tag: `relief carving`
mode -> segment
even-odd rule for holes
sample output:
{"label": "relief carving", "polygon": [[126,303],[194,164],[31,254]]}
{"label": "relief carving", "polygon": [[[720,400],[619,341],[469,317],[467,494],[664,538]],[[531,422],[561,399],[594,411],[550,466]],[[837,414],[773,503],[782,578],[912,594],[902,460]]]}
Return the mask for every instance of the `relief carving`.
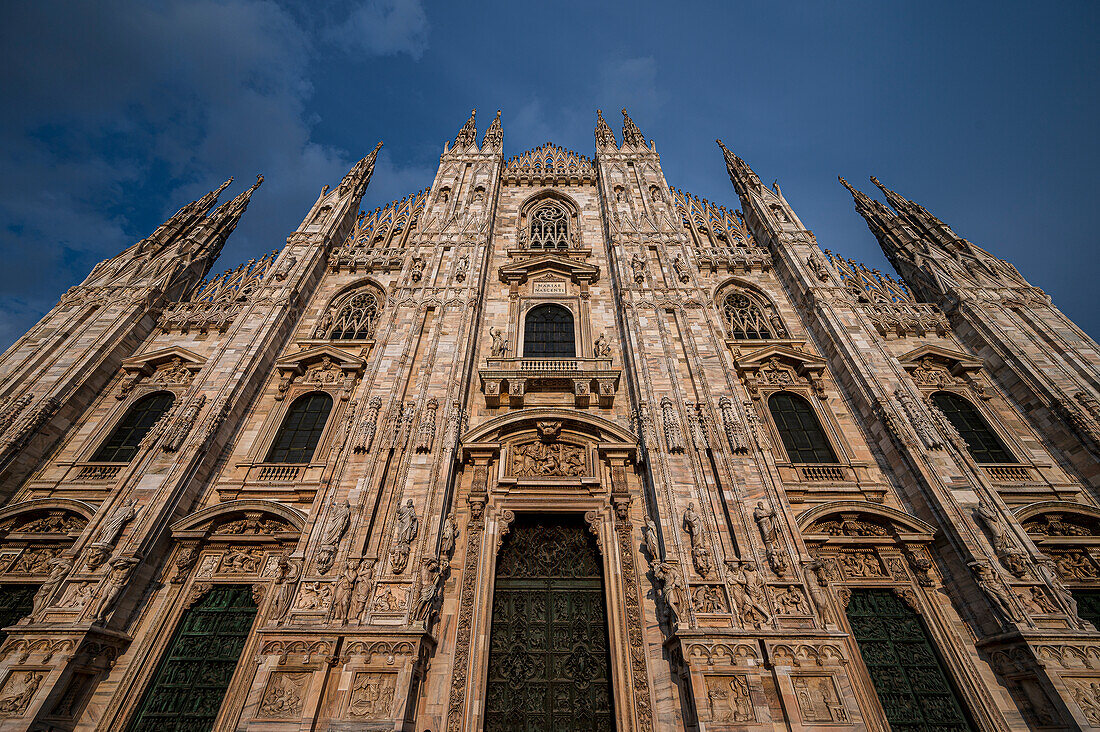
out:
{"label": "relief carving", "polygon": [[746,675],[733,675],[713,676],[707,675],[705,681],[709,720],[715,722],[729,722],[750,723],[756,721],[756,716],[750,696]]}
{"label": "relief carving", "polygon": [[397,677],[395,673],[357,672],[349,697],[347,715],[359,719],[386,719],[391,717]]}
{"label": "relief carving", "polygon": [[754,564],[742,561],[733,560],[728,563],[729,572],[727,578],[734,615],[738,622],[758,627],[762,624],[771,624],[772,616],[768,609],[763,582],[759,578]]}
{"label": "relief carving", "polygon": [[306,686],[312,674],[308,672],[291,672],[275,671],[271,675],[260,704],[258,712],[261,718],[276,719],[293,719],[301,716],[303,707],[303,698]]}
{"label": "relief carving", "polygon": [[849,719],[847,712],[839,696],[834,679],[830,676],[791,676],[801,717],[803,722],[820,723],[847,723]]}
{"label": "relief carving", "polygon": [[45,677],[45,673],[38,671],[13,671],[8,676],[0,690],[0,716],[7,717],[18,717],[23,715]]}
{"label": "relief carving", "polygon": [[583,476],[586,471],[586,451],[584,447],[561,442],[546,443],[540,440],[514,445],[511,450],[511,475],[515,477],[574,477]]}

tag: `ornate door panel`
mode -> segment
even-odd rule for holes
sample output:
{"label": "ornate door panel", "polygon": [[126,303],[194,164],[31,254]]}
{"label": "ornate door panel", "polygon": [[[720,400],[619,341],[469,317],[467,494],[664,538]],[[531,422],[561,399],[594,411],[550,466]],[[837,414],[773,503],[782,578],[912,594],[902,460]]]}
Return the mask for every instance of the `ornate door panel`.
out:
{"label": "ornate door panel", "polygon": [[852,630],[886,716],[894,732],[944,732],[972,730],[960,701],[918,615],[890,590],[852,590],[847,613]]}
{"label": "ornate door panel", "polygon": [[212,728],[256,614],[251,587],[247,585],[215,585],[202,599],[185,612],[147,691],[130,732],[204,732]]}
{"label": "ornate door panel", "polygon": [[548,518],[535,521],[518,516],[498,555],[492,617],[485,725],[486,732],[556,732],[614,730],[607,617],[603,590],[601,558],[593,538],[580,520]]}
{"label": "ornate door panel", "polygon": [[1073,590],[1072,594],[1074,598],[1078,603],[1078,613],[1081,618],[1091,623],[1100,630],[1100,590]]}
{"label": "ornate door panel", "polygon": [[33,608],[33,598],[38,589],[38,585],[28,584],[8,584],[0,586],[0,644],[6,637],[6,633],[1,629],[13,625],[25,616],[29,615]]}

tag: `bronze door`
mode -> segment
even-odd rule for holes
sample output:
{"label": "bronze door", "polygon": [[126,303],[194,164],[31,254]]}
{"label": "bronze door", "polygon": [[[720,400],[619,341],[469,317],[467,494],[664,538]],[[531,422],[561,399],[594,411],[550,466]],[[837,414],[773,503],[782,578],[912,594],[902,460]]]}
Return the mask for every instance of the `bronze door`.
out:
{"label": "bronze door", "polygon": [[520,516],[505,540],[498,555],[493,605],[485,721],[485,731],[507,730],[511,732],[558,732],[614,730],[607,619],[602,578],[602,561],[594,539],[579,518],[527,518]]}
{"label": "bronze door", "polygon": [[965,732],[972,729],[954,687],[934,649],[920,616],[889,590],[854,589],[846,612],[855,638],[890,726],[896,732]]}
{"label": "bronze door", "polygon": [[252,597],[252,588],[248,585],[215,585],[198,603],[186,610],[144,697],[136,718],[130,728],[131,732],[203,732],[212,728],[249,633],[257,609]]}

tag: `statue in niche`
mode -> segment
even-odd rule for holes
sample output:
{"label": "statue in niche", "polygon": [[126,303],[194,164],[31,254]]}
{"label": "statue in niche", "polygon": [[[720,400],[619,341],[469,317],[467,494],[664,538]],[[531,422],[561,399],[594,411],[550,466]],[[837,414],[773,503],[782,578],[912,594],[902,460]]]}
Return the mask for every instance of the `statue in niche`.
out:
{"label": "statue in niche", "polygon": [[491,340],[491,357],[496,358],[504,358],[509,349],[507,344],[505,335],[498,329],[490,327],[489,332]]}
{"label": "statue in niche", "polygon": [[349,610],[350,610],[357,583],[359,560],[348,560],[345,566],[345,570],[334,586],[332,604],[330,610],[332,620],[338,621],[343,625],[347,623]]}
{"label": "statue in niche", "polygon": [[703,530],[701,526],[701,519],[694,509],[693,502],[689,504],[683,515],[683,529],[688,535],[690,541],[693,564],[700,576],[707,577],[711,570],[710,557],[704,541]]}
{"label": "statue in niche", "polygon": [[659,561],[661,557],[659,548],[659,544],[657,534],[657,528],[652,518],[647,517],[644,529],[645,537],[645,545],[650,557],[650,563],[654,564]]}
{"label": "statue in niche", "polygon": [[343,504],[331,503],[330,511],[322,530],[321,537],[321,546],[318,553],[317,568],[321,575],[327,574],[332,567],[338,543],[346,531],[349,523],[351,509],[347,500]]}
{"label": "statue in niche", "polygon": [[407,566],[412,543],[418,534],[418,519],[412,499],[408,499],[405,505],[398,510],[395,520],[395,545],[391,552],[391,563],[394,573],[401,574]]}
{"label": "statue in niche", "polygon": [[441,555],[449,557],[452,556],[456,546],[456,541],[459,531],[457,523],[453,511],[445,517],[442,530],[441,549]]}
{"label": "statue in niche", "polygon": [[35,594],[32,603],[32,615],[36,615],[47,606],[48,602],[69,571],[72,567],[72,563],[68,558],[56,557],[47,561],[51,572]]}

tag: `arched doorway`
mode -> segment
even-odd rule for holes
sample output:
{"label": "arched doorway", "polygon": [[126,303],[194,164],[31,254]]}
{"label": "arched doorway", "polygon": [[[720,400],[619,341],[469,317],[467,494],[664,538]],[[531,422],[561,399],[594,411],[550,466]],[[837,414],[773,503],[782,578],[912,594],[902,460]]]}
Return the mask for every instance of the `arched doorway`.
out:
{"label": "arched doorway", "polygon": [[491,626],[488,679],[484,730],[556,730],[561,729],[614,730],[608,628],[600,551],[579,516],[522,516],[517,517],[498,554]]}

